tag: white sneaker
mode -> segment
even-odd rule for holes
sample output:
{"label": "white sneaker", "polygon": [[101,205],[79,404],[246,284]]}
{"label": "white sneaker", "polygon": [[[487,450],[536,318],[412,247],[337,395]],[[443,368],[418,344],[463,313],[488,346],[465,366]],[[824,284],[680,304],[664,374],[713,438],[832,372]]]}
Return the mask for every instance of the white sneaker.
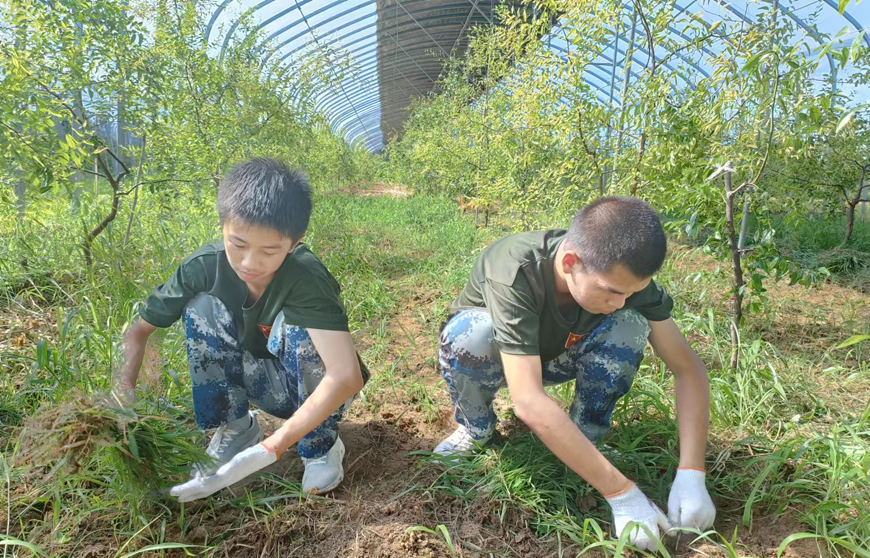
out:
{"label": "white sneaker", "polygon": [[212,459],[209,463],[197,465],[192,471],[193,477],[200,476],[205,477],[214,475],[221,466],[231,460],[234,456],[248,448],[257,444],[263,440],[263,432],[256,419],[257,412],[249,412],[243,417],[220,426],[215,432],[206,450],[206,454]]}
{"label": "white sneaker", "polygon": [[455,431],[447,438],[441,442],[434,448],[433,452],[442,456],[448,456],[460,454],[466,454],[475,448],[475,445],[484,445],[490,440],[491,436],[483,440],[475,440],[465,426],[459,425]]}
{"label": "white sneaker", "polygon": [[304,468],[302,483],[302,491],[308,494],[323,494],[333,490],[340,484],[344,476],[342,461],[345,454],[345,448],[341,439],[337,438],[335,443],[325,455],[319,458],[311,459],[303,458]]}

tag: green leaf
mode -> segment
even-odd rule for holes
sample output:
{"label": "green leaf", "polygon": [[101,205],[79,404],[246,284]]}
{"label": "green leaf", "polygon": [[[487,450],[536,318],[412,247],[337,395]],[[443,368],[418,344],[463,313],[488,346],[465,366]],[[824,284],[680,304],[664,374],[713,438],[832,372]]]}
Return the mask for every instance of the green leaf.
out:
{"label": "green leaf", "polygon": [[129,433],[128,442],[129,448],[131,453],[138,462],[140,459],[138,444],[137,439],[136,441],[135,431],[131,430]]}
{"label": "green leaf", "polygon": [[12,537],[8,537],[4,535],[0,535],[0,536],[4,537],[0,542],[0,546],[19,546],[31,551],[34,554],[41,556],[45,556],[47,555],[31,543],[18,539]]}
{"label": "green leaf", "polygon": [[162,543],[147,546],[119,557],[120,558],[127,558],[147,552],[170,549],[181,549],[196,548],[197,545],[184,544],[184,543],[169,542],[167,543]]}
{"label": "green leaf", "polygon": [[742,68],[743,71],[747,72],[751,72],[755,70],[769,53],[770,52],[761,52],[763,53],[758,53],[749,58]]}
{"label": "green leaf", "polygon": [[782,541],[777,552],[777,558],[783,554],[788,545],[795,541],[810,538],[819,539],[823,539],[829,543],[835,544],[840,546],[863,558],[870,558],[870,554],[867,550],[856,545],[847,540],[837,537],[833,537],[804,532],[802,533],[794,533]]}
{"label": "green leaf", "polygon": [[862,42],[866,33],[866,29],[859,32],[859,33],[853,41],[850,50],[850,57],[853,64],[857,63],[858,60],[863,50],[862,46]]}
{"label": "green leaf", "polygon": [[851,111],[844,116],[838,124],[834,133],[838,133],[849,124],[852,119],[857,111],[857,109]]}
{"label": "green leaf", "polygon": [[860,334],[852,336],[845,341],[835,347],[835,349],[840,349],[848,347],[856,344],[861,342],[870,340],[870,335],[864,334]]}
{"label": "green leaf", "polygon": [[843,15],[850,1],[851,0],[839,0],[838,7],[838,12],[842,15]]}

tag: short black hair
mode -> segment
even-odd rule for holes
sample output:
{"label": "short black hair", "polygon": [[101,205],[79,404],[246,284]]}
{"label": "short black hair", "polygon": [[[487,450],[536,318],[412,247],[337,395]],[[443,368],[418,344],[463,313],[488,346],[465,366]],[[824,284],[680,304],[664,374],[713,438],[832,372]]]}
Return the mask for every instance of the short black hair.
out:
{"label": "short black hair", "polygon": [[606,273],[618,264],[622,264],[638,278],[649,278],[662,267],[667,251],[667,239],[657,212],[645,201],[632,197],[602,197],[581,208],[575,215],[568,230],[566,240],[569,246],[579,257],[586,270],[595,273]]}
{"label": "short black hair", "polygon": [[274,158],[256,157],[235,165],[221,181],[217,199],[218,212],[221,225],[227,221],[238,221],[251,225],[266,227],[276,230],[283,236],[298,241],[306,232],[312,210],[311,187],[307,176],[300,171],[291,169],[284,163]]}

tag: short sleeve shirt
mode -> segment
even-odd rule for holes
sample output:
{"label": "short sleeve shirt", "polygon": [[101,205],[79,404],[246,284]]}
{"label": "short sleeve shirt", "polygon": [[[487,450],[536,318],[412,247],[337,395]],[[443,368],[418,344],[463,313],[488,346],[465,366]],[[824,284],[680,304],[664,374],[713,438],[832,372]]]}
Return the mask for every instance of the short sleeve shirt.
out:
{"label": "short sleeve shirt", "polygon": [[247,307],[248,289],[229,264],[223,243],[206,245],[184,260],[170,279],[155,289],[140,308],[140,315],[147,322],[158,327],[169,327],[182,316],[185,306],[197,295],[204,292],[219,298],[231,313],[241,346],[258,358],[270,359],[275,358],[265,347],[273,323],[279,312],[283,312],[286,323],[300,327],[342,331],[348,331],[348,318],[340,298],[340,287],[323,263],[303,244],[298,245],[286,258],[271,282],[255,304]]}
{"label": "short sleeve shirt", "polygon": [[[554,262],[557,251],[566,234],[563,228],[509,235],[495,242],[486,248],[475,261],[469,281],[451,307],[452,314],[466,308],[485,307],[492,317],[494,340],[500,351],[509,354],[540,355],[542,361],[547,362],[562,354],[588,334],[605,319],[606,314],[593,314],[576,305],[566,314],[560,309],[555,296]],[[673,303],[667,293],[652,280],[645,289],[627,298],[623,308],[634,308],[650,321],[661,321],[670,318]]]}

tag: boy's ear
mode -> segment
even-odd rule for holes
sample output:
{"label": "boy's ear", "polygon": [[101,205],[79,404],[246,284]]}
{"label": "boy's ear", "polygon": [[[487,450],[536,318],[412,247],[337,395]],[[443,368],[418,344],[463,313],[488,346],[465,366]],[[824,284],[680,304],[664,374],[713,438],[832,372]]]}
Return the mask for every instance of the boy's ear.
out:
{"label": "boy's ear", "polygon": [[570,275],[574,267],[578,265],[582,266],[582,262],[578,255],[574,253],[570,252],[565,252],[563,256],[562,263],[562,268],[564,273]]}
{"label": "boy's ear", "polygon": [[303,235],[298,239],[293,242],[288,251],[288,253],[292,253],[295,249],[302,241],[305,236],[304,232]]}

